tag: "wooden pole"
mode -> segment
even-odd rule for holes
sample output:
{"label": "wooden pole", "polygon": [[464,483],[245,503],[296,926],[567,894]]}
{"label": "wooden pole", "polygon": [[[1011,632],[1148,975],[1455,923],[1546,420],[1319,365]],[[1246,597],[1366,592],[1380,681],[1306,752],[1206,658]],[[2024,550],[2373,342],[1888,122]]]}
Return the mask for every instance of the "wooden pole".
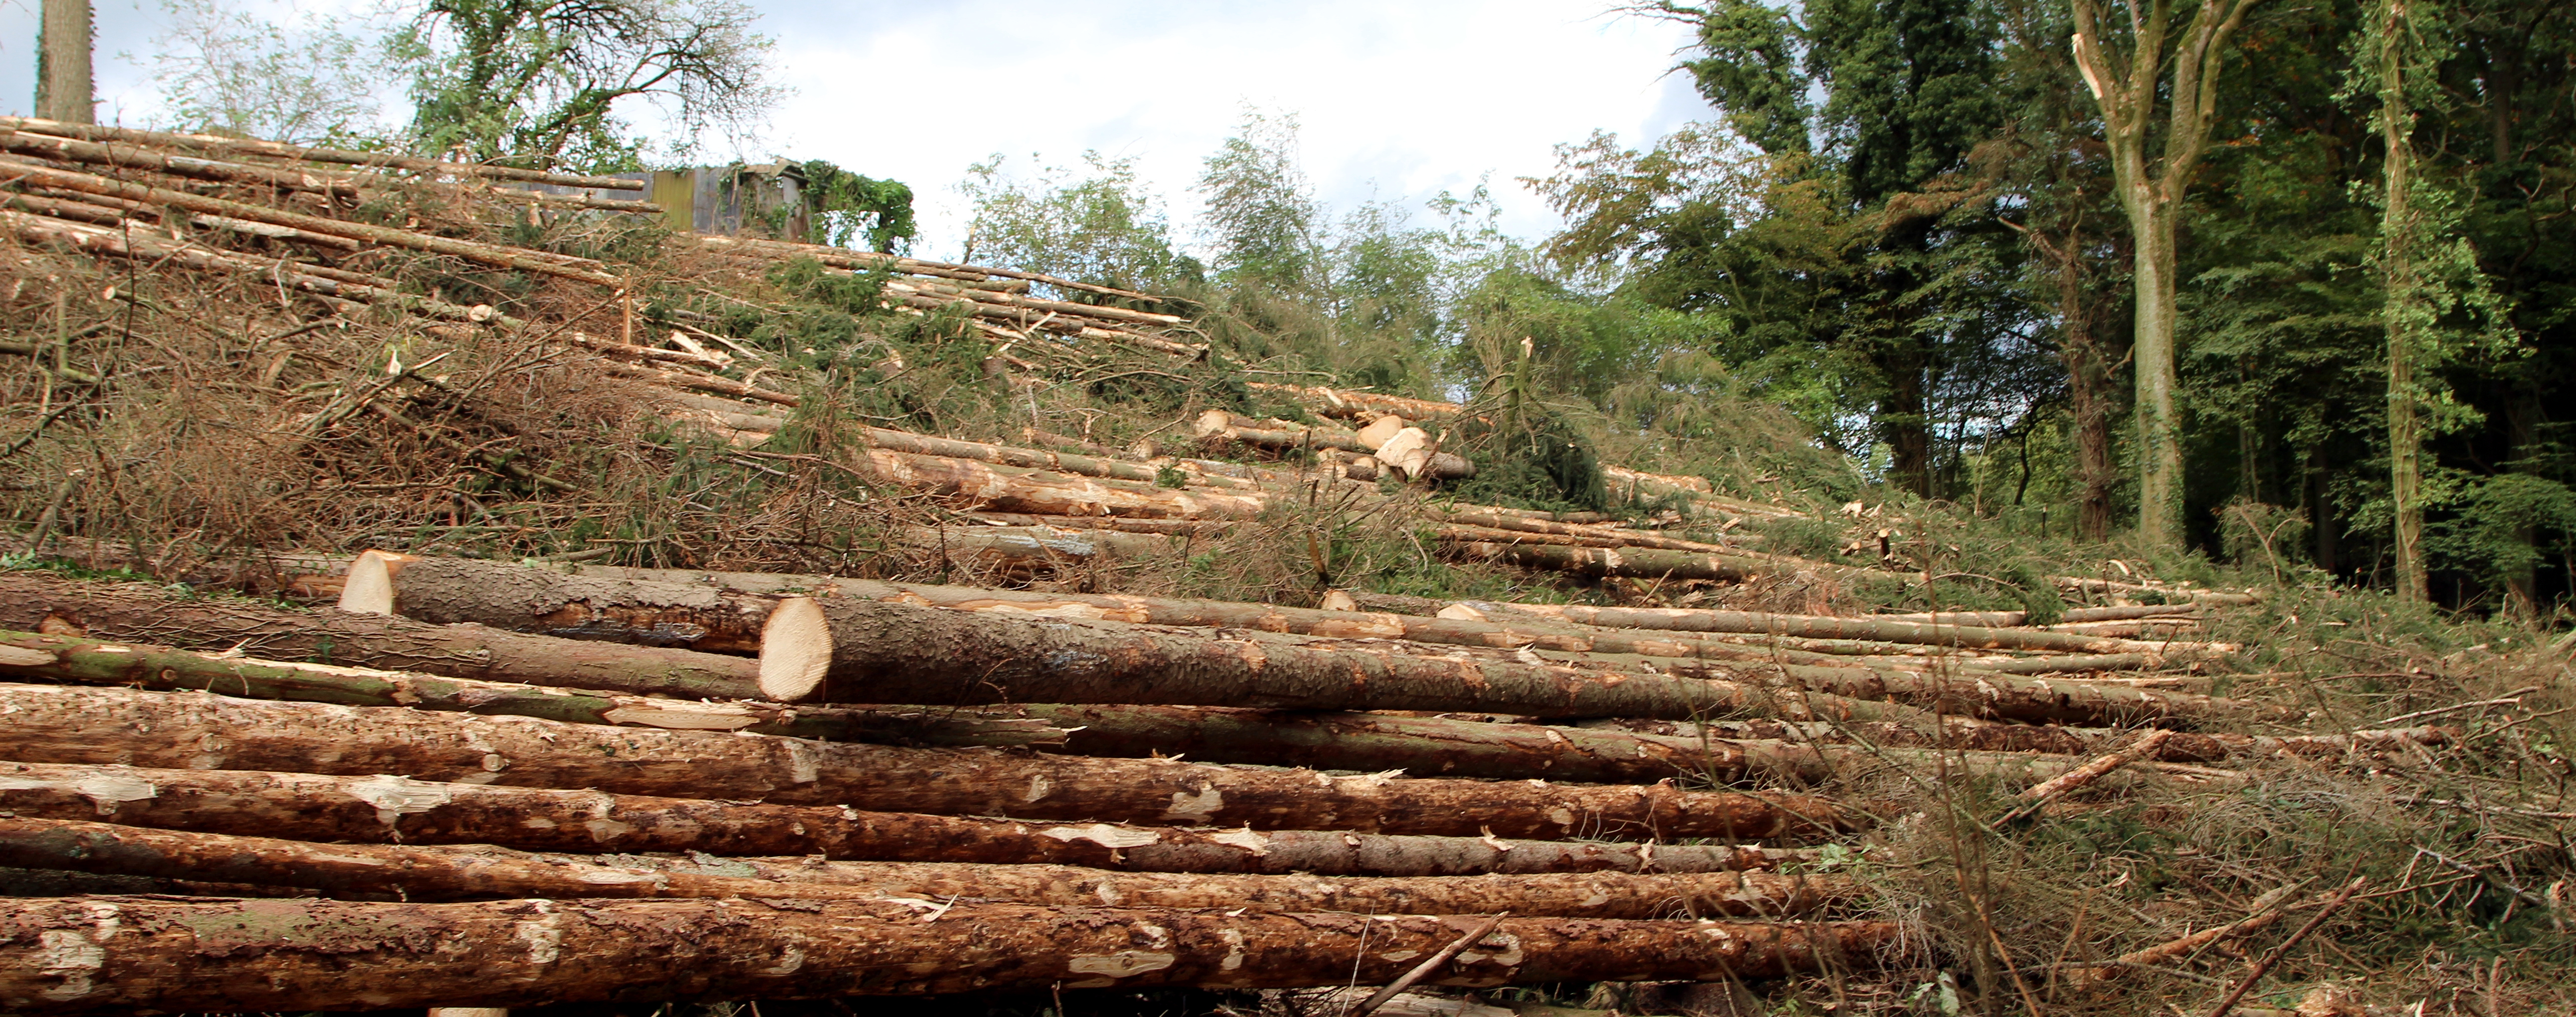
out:
{"label": "wooden pole", "polygon": [[1198,825],[1546,839],[1716,837],[1746,841],[1834,837],[1857,821],[1828,801],[1799,795],[1685,791],[1674,785],[1591,785],[1323,774],[1301,769],[1225,766],[1173,760],[1099,759],[980,749],[935,749],[828,743],[764,735],[562,723],[530,718],[247,700],[114,689],[1,685],[0,759],[372,775],[393,773],[433,780],[474,780],[521,787],[592,788],[613,793],[837,805],[893,812]]}
{"label": "wooden pole", "polygon": [[0,807],[23,818],[110,822],[129,827],[348,844],[485,845],[532,851],[634,855],[649,852],[896,862],[931,857],[954,863],[1073,866],[1129,872],[1409,877],[1601,872],[1698,873],[1768,869],[1816,859],[1815,851],[1739,845],[1667,845],[1312,831],[1041,822],[858,810],[838,805],[779,805],[363,776],[70,764],[0,763]]}
{"label": "wooden pole", "polygon": [[[777,999],[1148,986],[1308,987],[1391,980],[1458,934],[1438,917],[1047,907],[999,904],[831,901],[796,907],[742,900],[580,901],[515,900],[444,904],[335,902],[36,899],[0,913],[0,995],[25,1014],[145,1010],[358,1010],[433,1004],[506,1006],[631,999]],[[1496,949],[1461,951],[1438,984],[1487,985],[1628,979],[1753,980],[1820,968],[1876,967],[1899,938],[1893,922],[1751,923],[1514,918],[1490,934]]]}

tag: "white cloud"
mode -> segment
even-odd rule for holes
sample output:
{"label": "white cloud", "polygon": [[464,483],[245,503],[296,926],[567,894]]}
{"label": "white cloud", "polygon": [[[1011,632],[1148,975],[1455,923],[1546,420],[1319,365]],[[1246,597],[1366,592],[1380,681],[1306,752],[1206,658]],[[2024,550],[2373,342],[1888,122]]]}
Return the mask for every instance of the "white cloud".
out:
{"label": "white cloud", "polygon": [[[1303,125],[1302,159],[1322,199],[1341,210],[1376,196],[1416,207],[1443,189],[1462,192],[1490,173],[1510,233],[1536,238],[1557,226],[1557,217],[1513,178],[1546,174],[1554,165],[1552,146],[1606,128],[1635,143],[1707,113],[1684,76],[1666,74],[1689,35],[1679,24],[1611,14],[1605,0],[1320,0],[1304,3],[984,0],[828,3],[757,0],[762,30],[778,39],[778,79],[793,89],[753,157],[826,158],[857,172],[903,180],[920,192],[927,255],[954,255],[962,239],[964,208],[952,187],[967,165],[998,151],[1026,172],[1031,152],[1052,164],[1072,164],[1086,148],[1134,158],[1186,231],[1199,206],[1188,185],[1249,104],[1297,115]],[[161,11],[149,0],[103,0],[98,6],[101,119],[145,120],[159,107],[141,71],[111,55],[147,49]],[[0,4],[0,109],[23,112],[29,100],[34,0]]]}

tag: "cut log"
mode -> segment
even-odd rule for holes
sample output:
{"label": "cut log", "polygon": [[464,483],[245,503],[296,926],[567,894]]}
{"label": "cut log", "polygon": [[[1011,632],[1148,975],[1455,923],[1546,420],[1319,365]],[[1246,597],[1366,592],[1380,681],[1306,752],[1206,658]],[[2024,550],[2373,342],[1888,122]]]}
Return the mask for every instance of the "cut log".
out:
{"label": "cut log", "polygon": [[1205,873],[1420,876],[1594,872],[1693,873],[1767,869],[1815,858],[1813,851],[1746,846],[1568,842],[1334,832],[1036,823],[996,819],[860,811],[843,806],[788,806],[427,781],[393,777],[0,762],[0,807],[20,816],[238,836],[273,836],[315,842],[496,845],[521,850],[623,855],[676,852],[877,861],[917,859],[929,853],[957,863],[1072,865],[1105,870]]}
{"label": "cut log", "polygon": [[[1254,630],[1347,639],[1385,638],[1495,649],[1524,647],[1591,655],[1613,654],[1729,660],[1733,665],[1682,665],[1684,675],[1759,688],[1787,687],[1861,700],[1886,701],[2005,719],[2094,723],[2205,716],[2236,712],[2238,705],[2204,696],[1981,673],[1950,674],[1924,668],[1860,668],[1838,659],[1835,667],[1771,663],[1784,654],[1710,640],[1574,627],[1558,619],[1482,604],[1451,605],[1449,618],[1366,614],[1211,601],[985,590],[828,577],[562,566],[561,573],[595,582],[564,581],[558,590],[543,585],[554,572],[452,558],[440,565],[461,590],[528,588],[538,604],[577,599],[598,580],[620,583],[619,589],[650,590],[654,600],[676,602],[695,597],[749,605],[753,596],[795,590],[825,597],[923,605],[1017,619],[1025,625],[1039,618]],[[765,658],[765,689],[774,697],[806,696],[828,669],[818,654],[781,652]],[[1263,703],[1220,697],[1200,704],[1545,713],[1526,704],[1392,701]],[[1057,685],[1016,688],[1004,701],[1101,702],[1143,698],[1142,687],[1122,684],[1123,694],[1086,686]],[[777,624],[801,626],[798,645],[823,646],[831,625],[804,607]],[[1415,661],[1399,666],[1436,668],[1438,688],[1458,688],[1453,661]],[[1527,661],[1506,659],[1476,666],[1484,677],[1526,673]],[[1331,652],[1372,654],[1355,667],[1391,658],[1385,646],[1332,647]],[[1636,689],[1671,686],[1661,675],[1621,678]],[[1168,638],[1145,633],[1165,656],[1187,649]],[[935,689],[920,683],[941,673],[925,663],[910,691]],[[970,643],[986,637],[961,629],[954,638]],[[1264,669],[1279,655],[1264,643]],[[1684,717],[1668,711],[1617,715]],[[1372,695],[1398,695],[1379,682]],[[1079,631],[1050,628],[1044,639]],[[1683,685],[1685,693],[1706,693],[1706,686]],[[947,695],[923,701],[956,704]],[[911,698],[891,692],[871,699]]]}
{"label": "cut log", "polygon": [[320,657],[326,662],[483,680],[694,698],[758,699],[757,663],[742,658],[664,648],[554,639],[467,625],[439,626],[402,619],[324,610],[296,610],[255,601],[182,595],[160,586],[70,579],[51,572],[0,571],[0,630],[80,632],[92,638],[142,641],[181,648],[236,651],[260,658]]}
{"label": "cut log", "polygon": [[1050,905],[1324,911],[1376,914],[1456,914],[1505,909],[1524,915],[1600,918],[1769,917],[1800,915],[1862,896],[1852,879],[1737,872],[1641,875],[1622,873],[1405,878],[1125,873],[1057,865],[819,861],[809,858],[603,857],[523,852],[487,846],[322,844],[277,838],[173,831],[90,821],[0,817],[0,864],[93,873],[315,889],[335,894],[398,894],[402,901],[445,901],[516,897],[580,898],[957,899]]}
{"label": "cut log", "polygon": [[1606,730],[1350,712],[1308,712],[1149,706],[1020,705],[958,712],[998,723],[1017,718],[1066,732],[1062,746],[1048,749],[1079,755],[1119,757],[1171,756],[1210,762],[1253,763],[1438,776],[1632,783],[1679,779],[1725,784],[1819,780],[1831,771],[1814,750],[1775,741],[1745,742],[1664,737]]}
{"label": "cut log", "polygon": [[372,168],[392,168],[439,177],[484,177],[581,188],[640,191],[647,188],[644,182],[622,178],[554,173],[507,166],[452,162],[374,152],[361,152],[293,145],[279,142],[213,135],[172,133],[103,125],[79,124],[35,118],[0,117],[0,128],[92,140],[108,139],[205,151],[222,151],[302,161],[335,163]]}
{"label": "cut log", "polygon": [[1698,609],[1599,607],[1589,605],[1499,604],[1502,609],[1602,627],[1721,633],[1764,634],[1809,638],[1875,640],[1888,642],[1988,649],[2014,649],[2086,654],[2149,653],[2208,648],[2201,644],[2145,643],[2031,629],[1958,626],[1909,621],[1885,621],[1874,618],[1774,614]]}
{"label": "cut log", "polygon": [[1631,551],[1611,549],[1532,544],[1461,541],[1441,544],[1444,554],[1472,561],[1500,561],[1524,567],[1548,569],[1595,577],[1624,577],[1740,581],[1752,574],[1771,571],[1766,563],[1744,556],[1642,549]]}
{"label": "cut log", "polygon": [[755,655],[773,602],[769,598],[733,595],[701,587],[570,576],[562,573],[461,559],[425,558],[369,550],[352,565],[339,609],[367,614],[392,614],[434,624],[473,623],[497,628],[567,638]]}
{"label": "cut log", "polygon": [[[1946,612],[1867,615],[1866,619],[1876,621],[1904,621],[1959,626],[2015,627],[2027,623],[2028,611],[1994,611],[1990,612]],[[2061,622],[2088,622],[2174,616],[2197,616],[2200,609],[2197,604],[2173,604],[2100,607],[2069,607],[2062,612]]]}
{"label": "cut log", "polygon": [[1366,454],[1377,452],[1378,446],[1362,439],[1358,434],[1345,428],[1310,425],[1283,420],[1255,420],[1220,409],[1210,409],[1202,414],[1193,424],[1194,434],[1202,440],[1232,441],[1277,451],[1336,449]]}
{"label": "cut log", "polygon": [[1298,401],[1317,413],[1338,418],[1366,420],[1390,414],[1412,419],[1434,419],[1459,415],[1465,411],[1459,404],[1367,392],[1250,381],[1246,386],[1254,390],[1279,394]]}
{"label": "cut log", "polygon": [[[794,597],[781,600],[762,648],[762,689],[780,701],[900,701],[944,705],[1011,701],[1489,712],[1558,717],[1633,716],[1681,719],[1742,714],[1782,714],[1798,719],[1908,719],[1916,714],[1909,707],[1723,681],[1526,662],[1497,651],[1419,657],[1380,641],[1335,640],[1235,630],[1205,636],[1124,623],[984,612],[963,612],[863,600]],[[790,630],[830,637],[781,638]]]}
{"label": "cut log", "polygon": [[13,709],[0,732],[0,757],[31,762],[106,763],[367,775],[397,772],[425,779],[854,807],[896,812],[1425,834],[1546,838],[1722,837],[1748,841],[1833,836],[1855,821],[1827,801],[1792,795],[1684,791],[1672,785],[1575,785],[1378,776],[1329,776],[1311,770],[1027,754],[997,750],[911,748],[818,742],[774,736],[561,723],[531,718],[346,707],[96,688],[0,685],[0,706]]}
{"label": "cut log", "polygon": [[161,691],[208,691],[236,697],[359,706],[396,707],[530,717],[573,723],[786,735],[820,740],[959,746],[1061,747],[1068,732],[1033,718],[963,715],[953,711],[792,706],[752,701],[714,702],[628,695],[235,656],[211,656],[142,644],[107,642],[0,630],[0,677]]}
{"label": "cut log", "polygon": [[1153,518],[1257,517],[1267,505],[1267,496],[1257,493],[1174,490],[1143,483],[1088,477],[942,456],[913,454],[885,448],[870,448],[864,451],[874,473],[887,482],[956,499],[965,507],[1066,516],[1139,516]]}
{"label": "cut log", "polygon": [[[773,999],[1152,986],[1305,987],[1388,981],[1458,936],[1467,918],[1089,908],[912,901],[798,903],[723,900],[413,903],[39,899],[0,915],[0,997],[25,1014],[119,1011],[365,1010],[436,1005],[512,1006],[612,1000]],[[1492,985],[1618,979],[1751,980],[1819,969],[1874,968],[1893,958],[1899,926],[1884,922],[1754,923],[1513,918],[1454,958],[1434,983]]]}

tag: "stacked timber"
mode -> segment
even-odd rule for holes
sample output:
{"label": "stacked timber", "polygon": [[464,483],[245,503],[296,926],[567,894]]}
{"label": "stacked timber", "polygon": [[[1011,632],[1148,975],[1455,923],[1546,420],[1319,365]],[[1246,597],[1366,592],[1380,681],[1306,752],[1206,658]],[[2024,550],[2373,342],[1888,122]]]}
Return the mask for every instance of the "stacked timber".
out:
{"label": "stacked timber", "polygon": [[[1818,794],[1855,772],[1889,767],[1993,780],[2024,816],[2144,789],[2230,791],[2246,784],[2231,760],[2438,744],[2438,727],[2270,740],[2195,731],[2262,710],[2197,692],[1966,669],[1904,669],[1852,654],[1833,667],[1731,657],[1714,637],[1751,634],[2068,654],[2131,650],[2122,637],[1973,618],[1835,619],[1462,603],[1422,614],[898,584],[837,577],[516,565],[370,551],[341,570],[339,606],[319,610],[195,599],[163,587],[0,572],[0,863],[90,894],[22,901],[0,924],[0,998],[21,1011],[479,1006],[672,997],[778,998],[1092,987],[1329,987],[1394,981],[1449,946],[1430,984],[1757,979],[1908,962],[1897,925],[1866,917],[1868,884],[1815,866],[1820,845],[1860,845],[1880,804]],[[2100,622],[2172,617],[2184,608],[2108,613]]]}

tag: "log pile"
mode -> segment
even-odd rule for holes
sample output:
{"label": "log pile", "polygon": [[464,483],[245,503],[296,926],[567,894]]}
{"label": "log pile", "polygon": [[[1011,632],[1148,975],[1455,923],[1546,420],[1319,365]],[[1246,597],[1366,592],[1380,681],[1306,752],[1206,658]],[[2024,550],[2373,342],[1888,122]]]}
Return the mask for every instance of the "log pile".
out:
{"label": "log pile", "polygon": [[[1870,655],[1810,654],[1840,666],[1754,662],[1714,640],[1734,634],[2094,655],[2135,650],[2117,637],[2021,626],[2011,617],[1850,619],[1476,603],[1417,614],[930,586],[833,577],[516,565],[371,551],[340,570],[340,604],[316,610],[198,601],[155,587],[0,572],[0,866],[138,881],[182,897],[65,899],[19,907],[0,931],[0,997],[31,1013],[155,1008],[493,1005],[676,992],[790,996],[1072,987],[1348,985],[1359,929],[1395,953],[1362,952],[1361,978],[1391,979],[1456,925],[1511,915],[1429,979],[1435,984],[1618,979],[1759,979],[1815,967],[1902,963],[1896,927],[1859,917],[1868,884],[1811,868],[1815,847],[1864,838],[1881,806],[1809,791],[1882,767],[1991,780],[2027,815],[2148,787],[2225,791],[2245,786],[2231,759],[2441,742],[2442,729],[2357,733],[2336,746],[2197,734],[2191,728],[2261,711],[2201,693],[1963,669],[1898,669]],[[763,959],[670,982],[664,958],[686,948]],[[352,950],[407,977],[391,997],[377,969],[307,961]],[[936,973],[889,976],[867,966],[881,954],[934,960]],[[257,950],[192,961],[214,926]],[[2187,606],[2101,609],[2093,622],[2174,617]],[[612,936],[629,922],[667,931],[669,943]],[[101,914],[151,933],[101,935]],[[808,979],[770,978],[791,956]],[[2148,724],[2145,740],[2102,727]]]}

